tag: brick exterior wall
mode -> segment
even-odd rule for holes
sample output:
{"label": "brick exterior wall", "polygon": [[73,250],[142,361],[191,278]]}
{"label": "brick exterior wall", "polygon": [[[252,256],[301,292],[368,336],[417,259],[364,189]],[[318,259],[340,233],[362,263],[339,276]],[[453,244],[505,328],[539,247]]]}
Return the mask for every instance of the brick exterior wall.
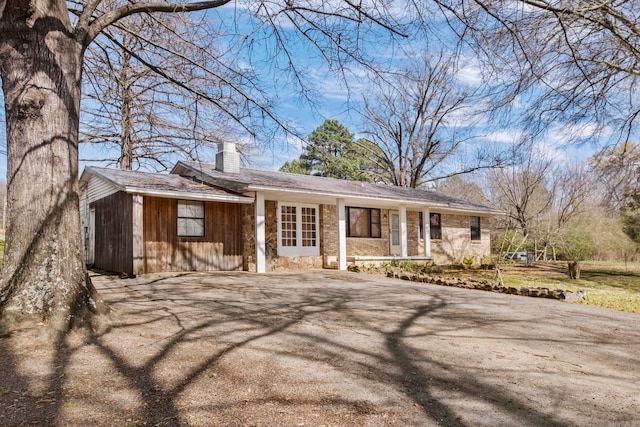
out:
{"label": "brick exterior wall", "polygon": [[255,222],[254,218],[255,208],[254,204],[243,204],[241,209],[242,221],[243,258],[243,271],[256,271],[255,252]]}
{"label": "brick exterior wall", "polygon": [[423,251],[424,245],[422,240],[419,235],[420,221],[419,212],[415,211],[407,211],[407,256],[421,256],[421,252],[425,252]]}
{"label": "brick exterior wall", "polygon": [[320,205],[320,252],[323,262],[323,267],[328,268],[337,263],[338,246],[337,219],[337,205]]}
{"label": "brick exterior wall", "polygon": [[[337,205],[319,205],[319,231],[320,257],[278,257],[277,248],[277,201],[265,201],[266,271],[319,269],[334,266],[337,261],[338,245]],[[471,242],[469,215],[442,214],[442,240],[431,240],[431,254],[436,264],[460,263],[464,257],[475,256],[474,262],[479,263],[482,257],[490,254],[490,234],[487,228],[488,218],[481,218],[481,240]],[[389,238],[389,209],[381,209],[381,238],[347,238],[347,256],[386,256],[390,255]],[[243,205],[242,212],[243,219],[244,263],[243,268],[248,271],[255,271],[255,234],[254,205]],[[419,211],[407,211],[407,248],[409,256],[424,256],[424,243],[419,234]]]}
{"label": "brick exterior wall", "polygon": [[[347,256],[388,256],[390,251],[389,242],[389,236],[390,232],[389,221],[389,210],[382,208],[380,213],[381,238],[353,238],[347,237],[346,241],[347,251]],[[337,226],[335,231],[337,234]]]}
{"label": "brick exterior wall", "polygon": [[[321,235],[321,253],[324,259],[324,266],[327,267],[337,262],[338,246],[337,205],[321,205],[320,211],[321,213],[320,221]],[[381,238],[347,238],[347,256],[385,256],[389,255],[389,227],[388,210],[381,209]]]}
{"label": "brick exterior wall", "polygon": [[[440,264],[461,263],[464,257],[474,256],[474,264],[479,264],[483,257],[489,256],[490,252],[490,232],[487,227],[488,219],[483,217],[481,220],[481,239],[478,241],[471,241],[470,234],[470,220],[468,215],[462,215],[442,214],[441,218],[442,234],[442,240],[431,240],[431,256],[436,264]],[[420,252],[423,252],[423,245],[421,244]]]}
{"label": "brick exterior wall", "polygon": [[[266,271],[298,270],[319,269],[323,268],[323,260],[322,256],[313,257],[309,256],[291,257],[278,257],[277,212],[277,201],[265,200],[265,237],[266,267]],[[243,257],[244,261],[243,268],[246,271],[256,271],[255,252],[255,204],[243,205],[243,232],[244,252]],[[322,240],[320,235],[320,252],[322,255]],[[320,234],[321,236],[322,225],[320,225]]]}

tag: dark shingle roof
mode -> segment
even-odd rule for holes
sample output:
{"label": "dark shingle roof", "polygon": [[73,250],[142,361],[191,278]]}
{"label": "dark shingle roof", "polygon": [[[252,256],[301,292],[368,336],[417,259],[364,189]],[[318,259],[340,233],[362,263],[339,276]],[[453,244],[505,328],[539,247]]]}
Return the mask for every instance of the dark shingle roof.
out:
{"label": "dark shingle roof", "polygon": [[333,195],[337,197],[355,197],[416,202],[445,207],[450,209],[483,212],[495,214],[500,212],[490,207],[443,195],[433,191],[419,188],[413,188],[384,185],[298,174],[241,168],[239,174],[224,173],[215,169],[215,164],[198,162],[179,162],[176,168],[181,165],[190,169],[201,172],[212,179],[208,182],[220,183],[220,185],[238,192],[249,191],[259,189],[285,190],[318,194]]}
{"label": "dark shingle roof", "polygon": [[241,196],[240,194],[224,189],[216,188],[206,184],[194,181],[188,178],[173,174],[142,172],[100,167],[88,166],[85,171],[108,181],[121,189],[122,191],[143,193],[148,192],[167,192],[200,194],[204,196]]}

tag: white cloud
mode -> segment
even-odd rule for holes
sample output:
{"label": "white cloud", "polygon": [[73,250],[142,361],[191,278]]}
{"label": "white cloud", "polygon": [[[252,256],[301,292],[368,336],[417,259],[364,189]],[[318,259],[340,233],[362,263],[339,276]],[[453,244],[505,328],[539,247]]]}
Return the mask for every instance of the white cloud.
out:
{"label": "white cloud", "polygon": [[253,152],[248,159],[248,167],[253,168],[271,170],[277,170],[287,161],[298,159],[302,151],[303,141],[292,136],[284,136],[275,141],[267,147],[263,147],[259,152]]}
{"label": "white cloud", "polygon": [[477,60],[478,59],[473,58],[462,61],[457,73],[456,77],[458,81],[470,87],[479,87],[482,85],[483,81],[482,73],[480,65]]}
{"label": "white cloud", "polygon": [[520,141],[523,135],[522,130],[515,128],[510,129],[505,129],[491,132],[485,135],[482,139],[499,143],[506,143],[504,144],[516,143]]}
{"label": "white cloud", "polygon": [[596,122],[587,122],[589,123],[577,124],[559,124],[551,128],[549,132],[549,140],[554,143],[562,146],[575,144],[576,142],[589,141],[589,140],[605,138],[611,135],[612,131],[610,128],[601,128]]}
{"label": "white cloud", "polygon": [[355,67],[344,70],[346,74],[340,75],[318,68],[310,74],[314,85],[318,90],[323,98],[333,101],[338,101],[347,102],[355,98],[360,99],[362,93],[366,93],[366,89],[369,78],[364,70]]}
{"label": "white cloud", "polygon": [[540,150],[547,153],[560,163],[572,163],[578,160],[584,160],[594,154],[596,147],[602,140],[610,137],[613,132],[611,128],[602,128],[594,122],[581,124],[559,124],[551,128],[547,135],[545,141],[538,146]]}

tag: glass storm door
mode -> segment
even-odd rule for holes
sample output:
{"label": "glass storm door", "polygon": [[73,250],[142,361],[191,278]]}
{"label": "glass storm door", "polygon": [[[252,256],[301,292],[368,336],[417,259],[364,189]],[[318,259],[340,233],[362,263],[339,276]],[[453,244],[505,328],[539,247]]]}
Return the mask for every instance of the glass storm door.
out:
{"label": "glass storm door", "polygon": [[390,255],[400,255],[401,251],[400,242],[400,219],[398,211],[389,211],[390,231]]}

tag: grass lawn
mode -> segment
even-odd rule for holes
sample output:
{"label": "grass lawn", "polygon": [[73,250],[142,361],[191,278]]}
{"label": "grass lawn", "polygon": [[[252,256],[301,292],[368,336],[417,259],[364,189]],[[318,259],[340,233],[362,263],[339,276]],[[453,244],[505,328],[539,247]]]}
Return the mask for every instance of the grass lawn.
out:
{"label": "grass lawn", "polygon": [[[569,280],[567,272],[567,266],[566,262],[546,263],[508,263],[500,265],[502,278],[506,286],[521,287],[546,287],[550,289],[583,290],[587,291],[587,304],[629,312],[640,313],[640,263],[606,262],[586,261],[581,263],[581,278],[577,280]],[[497,272],[491,271],[473,270],[459,273],[464,276],[469,275],[490,280],[497,280]]]}

